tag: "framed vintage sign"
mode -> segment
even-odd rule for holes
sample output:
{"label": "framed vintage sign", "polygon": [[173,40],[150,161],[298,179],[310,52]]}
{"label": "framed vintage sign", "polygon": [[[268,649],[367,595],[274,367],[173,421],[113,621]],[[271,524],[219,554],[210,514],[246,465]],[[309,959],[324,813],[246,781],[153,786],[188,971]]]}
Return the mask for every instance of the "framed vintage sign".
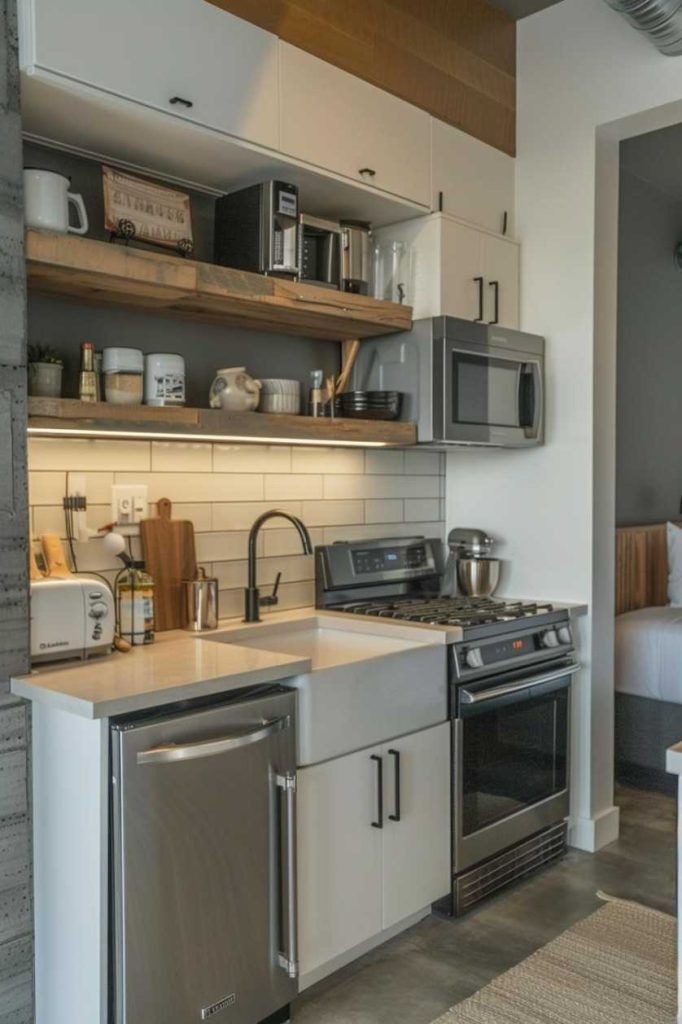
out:
{"label": "framed vintage sign", "polygon": [[113,239],[143,242],[172,249],[184,255],[190,255],[194,248],[189,194],[102,165],[105,227]]}

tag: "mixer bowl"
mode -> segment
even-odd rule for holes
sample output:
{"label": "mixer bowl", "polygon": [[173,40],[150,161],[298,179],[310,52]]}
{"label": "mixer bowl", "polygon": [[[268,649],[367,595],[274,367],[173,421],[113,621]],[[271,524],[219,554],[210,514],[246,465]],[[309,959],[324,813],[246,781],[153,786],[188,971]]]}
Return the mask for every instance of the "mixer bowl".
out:
{"label": "mixer bowl", "polygon": [[494,593],[499,581],[501,563],[499,559],[489,558],[465,558],[457,561],[457,578],[461,592],[470,597],[489,597]]}

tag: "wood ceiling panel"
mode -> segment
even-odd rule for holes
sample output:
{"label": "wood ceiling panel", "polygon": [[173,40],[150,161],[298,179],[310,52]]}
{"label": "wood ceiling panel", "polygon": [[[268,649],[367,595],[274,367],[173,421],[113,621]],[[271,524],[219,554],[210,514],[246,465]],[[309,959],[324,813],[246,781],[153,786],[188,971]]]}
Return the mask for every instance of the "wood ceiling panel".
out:
{"label": "wood ceiling panel", "polygon": [[294,0],[210,0],[218,6],[273,33],[288,42],[402,98],[454,126],[512,155],[515,151],[515,25],[508,15],[482,0]]}

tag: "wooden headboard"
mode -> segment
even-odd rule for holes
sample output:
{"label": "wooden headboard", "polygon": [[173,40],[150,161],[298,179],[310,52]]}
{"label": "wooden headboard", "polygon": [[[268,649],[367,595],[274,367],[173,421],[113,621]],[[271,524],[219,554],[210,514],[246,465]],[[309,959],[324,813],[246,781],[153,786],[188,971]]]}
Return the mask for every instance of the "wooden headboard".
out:
{"label": "wooden headboard", "polygon": [[616,592],[615,596],[616,614],[646,607],[663,606],[668,603],[667,590],[667,579],[668,573],[666,523],[642,526],[624,527],[616,529]]}

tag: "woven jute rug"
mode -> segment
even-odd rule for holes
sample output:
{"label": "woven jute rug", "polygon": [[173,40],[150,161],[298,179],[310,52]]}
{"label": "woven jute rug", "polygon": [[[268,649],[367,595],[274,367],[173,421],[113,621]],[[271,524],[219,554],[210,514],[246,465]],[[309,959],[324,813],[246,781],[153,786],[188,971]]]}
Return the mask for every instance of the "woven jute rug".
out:
{"label": "woven jute rug", "polygon": [[673,1024],[676,1020],[676,919],[633,903],[614,900],[565,932],[533,955],[442,1016],[433,1024]]}

